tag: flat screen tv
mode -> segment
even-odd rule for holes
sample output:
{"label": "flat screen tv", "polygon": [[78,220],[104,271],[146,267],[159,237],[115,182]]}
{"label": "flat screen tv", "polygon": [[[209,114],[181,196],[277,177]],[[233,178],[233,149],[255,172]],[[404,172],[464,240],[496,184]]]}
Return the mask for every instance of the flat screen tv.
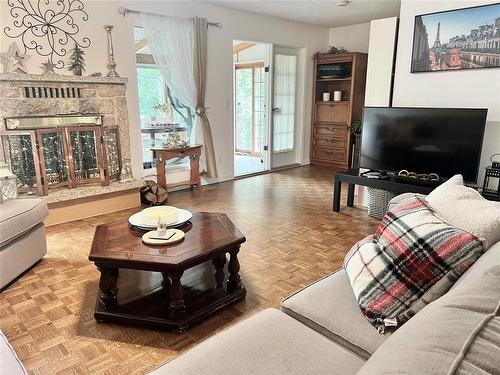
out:
{"label": "flat screen tv", "polygon": [[483,139],[487,109],[439,108],[365,107],[363,121],[360,167],[364,168],[389,172],[397,172],[404,169],[418,173],[436,173],[443,178],[448,178],[456,174],[462,174],[465,181],[476,183]]}

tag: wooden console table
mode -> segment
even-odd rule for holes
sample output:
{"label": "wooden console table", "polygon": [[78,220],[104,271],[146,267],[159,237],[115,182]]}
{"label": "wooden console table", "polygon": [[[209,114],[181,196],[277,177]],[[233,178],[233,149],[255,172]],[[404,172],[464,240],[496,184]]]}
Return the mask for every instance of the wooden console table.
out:
{"label": "wooden console table", "polygon": [[[201,185],[199,167],[199,161],[201,154],[202,145],[193,145],[182,148],[151,148],[153,153],[153,157],[156,161],[157,183],[165,189],[175,187],[189,185],[191,189],[195,188],[200,189]],[[166,161],[175,158],[183,158],[188,156],[190,160],[190,180],[168,185],[166,177]]]}

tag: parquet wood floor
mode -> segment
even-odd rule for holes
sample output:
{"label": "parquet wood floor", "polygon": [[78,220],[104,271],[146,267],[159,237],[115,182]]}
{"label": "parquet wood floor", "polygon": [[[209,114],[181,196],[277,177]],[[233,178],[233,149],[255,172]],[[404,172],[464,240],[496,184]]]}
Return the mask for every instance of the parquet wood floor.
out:
{"label": "parquet wood floor", "polygon": [[51,227],[47,229],[48,253],[39,264],[0,295],[0,326],[30,373],[37,374],[142,374],[165,362],[216,332],[251,314],[268,307],[278,307],[282,299],[298,289],[340,267],[345,254],[356,241],[374,230],[378,222],[368,217],[365,210],[343,207],[340,213],[331,212],[333,171],[322,167],[307,166],[205,187],[201,193],[186,191],[169,194],[169,204],[192,210],[226,212],[248,239],[240,251],[241,275],[248,291],[247,300],[223,310],[181,335],[135,327],[98,323],[93,319],[93,313],[99,275],[94,265],[87,258],[96,225],[116,219],[126,219],[133,211],[126,211]]}

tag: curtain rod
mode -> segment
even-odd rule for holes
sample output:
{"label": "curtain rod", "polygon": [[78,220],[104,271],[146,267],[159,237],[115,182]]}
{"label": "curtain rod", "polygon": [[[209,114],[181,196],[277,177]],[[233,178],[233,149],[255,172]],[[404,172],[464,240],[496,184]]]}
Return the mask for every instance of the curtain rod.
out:
{"label": "curtain rod", "polygon": [[[118,13],[122,14],[125,17],[127,13],[140,14],[141,12],[139,11],[123,7],[121,7],[118,9]],[[222,24],[219,22],[208,22],[207,21],[208,25],[213,26],[220,28],[222,28]]]}

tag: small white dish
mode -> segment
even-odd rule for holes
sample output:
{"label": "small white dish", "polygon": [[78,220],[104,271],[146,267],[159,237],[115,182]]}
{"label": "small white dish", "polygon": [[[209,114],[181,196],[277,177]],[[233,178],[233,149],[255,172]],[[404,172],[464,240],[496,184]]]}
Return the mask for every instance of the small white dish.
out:
{"label": "small white dish", "polygon": [[143,242],[150,245],[165,245],[175,243],[180,241],[184,238],[185,234],[184,232],[178,229],[167,229],[166,233],[160,237],[157,231],[150,231],[143,234],[142,238]]}
{"label": "small white dish", "polygon": [[[150,226],[146,226],[142,225],[141,212],[138,212],[129,217],[129,223],[133,226],[138,228],[142,230],[147,230],[149,231],[157,229],[157,225]],[[176,223],[166,225],[170,228],[178,227],[190,220],[193,216],[191,212],[183,209],[178,209],[178,219]]]}

